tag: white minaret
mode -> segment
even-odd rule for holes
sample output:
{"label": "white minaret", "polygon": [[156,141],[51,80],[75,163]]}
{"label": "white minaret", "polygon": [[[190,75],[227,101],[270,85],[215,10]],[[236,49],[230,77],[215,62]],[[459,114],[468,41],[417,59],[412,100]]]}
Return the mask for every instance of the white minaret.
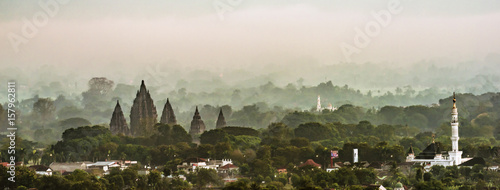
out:
{"label": "white minaret", "polygon": [[321,104],[320,99],[320,95],[318,95],[317,104],[317,111],[320,112],[321,110]]}
{"label": "white minaret", "polygon": [[453,102],[451,126],[452,133],[451,136],[452,146],[452,150],[448,152],[449,155],[451,160],[453,160],[453,165],[457,165],[461,164],[461,161],[462,151],[459,151],[458,142],[459,138],[458,129],[459,122],[458,124],[458,112],[456,107],[456,103],[455,92],[453,95]]}
{"label": "white minaret", "polygon": [[353,149],[353,163],[358,163],[359,162],[358,159],[358,149],[356,148],[357,149]]}

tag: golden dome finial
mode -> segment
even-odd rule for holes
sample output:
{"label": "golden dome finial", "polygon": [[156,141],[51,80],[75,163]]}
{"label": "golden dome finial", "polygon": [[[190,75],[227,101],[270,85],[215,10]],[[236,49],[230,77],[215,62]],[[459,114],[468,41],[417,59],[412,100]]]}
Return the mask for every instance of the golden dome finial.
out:
{"label": "golden dome finial", "polygon": [[453,108],[456,108],[456,101],[455,92],[453,92]]}

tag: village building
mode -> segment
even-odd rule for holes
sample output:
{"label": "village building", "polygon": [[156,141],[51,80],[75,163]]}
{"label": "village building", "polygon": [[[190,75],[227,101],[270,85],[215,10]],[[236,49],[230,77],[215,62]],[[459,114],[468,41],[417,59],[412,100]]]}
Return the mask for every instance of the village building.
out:
{"label": "village building", "polygon": [[51,176],[53,173],[52,169],[50,167],[41,165],[33,165],[29,167],[29,169],[34,170],[36,174],[40,175]]}
{"label": "village building", "polygon": [[315,162],[311,159],[308,159],[307,161],[298,166],[300,168],[308,166],[315,168],[321,168],[321,165]]}
{"label": "village building", "polygon": [[61,173],[62,174],[67,173],[71,173],[76,170],[78,169],[81,170],[86,170],[87,168],[87,163],[85,162],[76,162],[66,163],[54,162],[49,165],[49,166],[54,172],[56,171]]}
{"label": "village building", "polygon": [[184,171],[186,173],[190,173],[195,172],[200,168],[208,169],[212,169],[216,170],[219,176],[223,178],[233,179],[234,177],[238,176],[239,172],[239,167],[233,164],[232,160],[230,159],[215,160],[211,159],[197,158],[189,158],[184,161],[181,165],[177,165],[177,169],[180,171]]}
{"label": "village building", "polygon": [[334,111],[338,109],[339,108],[334,107],[330,102],[328,105],[328,106],[323,108],[321,104],[321,100],[320,95],[318,95],[317,102],[316,111],[319,112],[323,111],[324,110]]}
{"label": "village building", "polygon": [[98,169],[104,172],[105,176],[107,174],[109,174],[109,170],[112,168],[121,168],[121,166],[118,162],[112,161],[100,161],[90,164],[87,165],[87,169]]}

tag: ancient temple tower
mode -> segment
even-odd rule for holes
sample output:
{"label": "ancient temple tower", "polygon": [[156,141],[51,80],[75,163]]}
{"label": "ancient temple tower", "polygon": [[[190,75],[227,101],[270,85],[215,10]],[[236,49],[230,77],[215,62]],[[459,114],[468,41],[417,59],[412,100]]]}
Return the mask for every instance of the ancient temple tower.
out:
{"label": "ancient temple tower", "polygon": [[175,125],[177,124],[177,121],[173,110],[168,98],[167,97],[167,101],[164,106],[162,114],[160,121],[160,123],[164,124]]}
{"label": "ancient temple tower", "polygon": [[449,156],[451,160],[454,160],[453,165],[457,165],[461,164],[461,161],[462,151],[459,151],[458,142],[459,138],[458,127],[459,126],[458,119],[458,110],[457,112],[455,93],[453,95],[453,104],[452,111],[451,116],[452,114],[451,125],[451,132],[452,150],[448,152]]}
{"label": "ancient temple tower", "polygon": [[156,108],[148,90],[147,91],[146,87],[143,80],[139,89],[134,100],[130,115],[130,129],[131,135],[136,136],[147,136],[152,135],[154,130],[154,126],[157,122],[157,113]]}
{"label": "ancient temple tower", "polygon": [[110,122],[110,130],[114,135],[118,134],[129,135],[129,131],[130,132],[125,118],[122,111],[122,110],[118,100],[117,102]]}
{"label": "ancient temple tower", "polygon": [[218,129],[222,128],[226,126],[226,122],[221,108],[220,111],[216,124],[216,129]]}
{"label": "ancient temple tower", "polygon": [[203,133],[204,132],[206,128],[204,123],[203,120],[202,120],[198,110],[198,107],[196,107],[195,114],[194,113],[193,119],[191,123],[190,131],[189,132],[191,136],[192,136],[194,140],[196,136]]}

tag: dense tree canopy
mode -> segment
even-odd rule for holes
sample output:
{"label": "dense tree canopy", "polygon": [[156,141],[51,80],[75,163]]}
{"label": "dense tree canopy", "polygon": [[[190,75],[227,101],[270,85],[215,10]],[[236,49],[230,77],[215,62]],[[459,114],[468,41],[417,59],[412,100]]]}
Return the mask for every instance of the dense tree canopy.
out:
{"label": "dense tree canopy", "polygon": [[[190,135],[186,131],[193,112],[179,112],[178,104],[174,108],[179,119],[179,125],[156,124],[153,135],[145,137],[133,137],[111,134],[106,124],[92,125],[98,123],[108,123],[112,112],[110,104],[121,98],[123,94],[137,89],[120,83],[114,90],[114,82],[104,78],[96,78],[89,80],[89,89],[81,94],[83,99],[70,99],[61,95],[54,101],[36,96],[19,102],[19,114],[30,113],[20,119],[18,124],[28,126],[19,130],[30,139],[18,138],[16,157],[27,165],[38,164],[48,165],[54,161],[61,162],[110,160],[134,160],[139,162],[140,167],[148,166],[152,168],[150,174],[145,176],[138,175],[137,168],[130,168],[122,171],[112,170],[109,175],[100,178],[83,171],[77,171],[68,176],[35,176],[31,170],[20,167],[20,186],[44,189],[51,187],[63,189],[123,189],[132,188],[179,189],[202,188],[208,185],[223,186],[212,170],[201,170],[194,174],[186,174],[190,183],[180,180],[177,175],[184,174],[176,169],[178,165],[191,158],[231,159],[240,169],[240,174],[251,179],[234,182],[225,187],[282,189],[291,180],[296,189],[341,188],[358,189],[367,184],[380,183],[392,188],[398,180],[418,189],[441,189],[445,187],[469,188],[473,186],[482,187],[489,183],[499,186],[499,174],[478,165],[472,168],[434,167],[428,173],[420,166],[415,166],[406,173],[398,169],[398,164],[403,163],[410,145],[418,155],[433,139],[444,150],[450,150],[450,121],[451,97],[439,100],[439,104],[399,106],[403,100],[416,101],[420,98],[437,96],[432,90],[417,93],[409,87],[397,88],[395,93],[389,92],[380,96],[366,95],[347,86],[335,86],[329,81],[316,86],[297,89],[293,83],[282,89],[270,82],[250,90],[235,90],[228,94],[237,106],[232,107],[221,102],[224,106],[202,105],[200,111],[208,129],[200,137],[200,144],[193,143]],[[500,165],[500,93],[488,93],[483,95],[457,94],[460,126],[460,147],[464,154],[471,157],[478,156],[485,158],[488,165]],[[359,149],[359,160],[390,165],[388,177],[380,181],[377,171],[354,164],[329,173],[323,169],[330,166],[330,150],[338,150],[339,156],[334,162],[352,162],[353,149]],[[314,108],[302,111],[278,106],[292,102],[296,105],[314,105],[309,96],[315,97],[320,93],[324,101],[332,101],[339,109],[316,112]],[[216,95],[192,93],[185,88],[167,94],[182,97],[179,107],[195,106],[195,99],[201,96],[225,96],[221,93]],[[229,127],[214,130],[215,118],[222,108]],[[321,165],[322,169],[311,167],[297,167],[309,159]],[[289,174],[278,174],[277,169],[288,169]],[[171,181],[161,177],[172,173],[174,177]],[[8,139],[1,136],[3,144],[8,144]],[[1,154],[2,160],[9,159],[7,154]],[[8,147],[2,146],[0,150],[5,153]],[[0,184],[4,184],[5,176],[1,176]],[[125,101],[122,107],[131,107]],[[257,101],[267,97],[270,101]],[[362,107],[358,105],[379,105]],[[401,102],[392,104],[386,102]],[[0,116],[0,121],[6,120]]]}

